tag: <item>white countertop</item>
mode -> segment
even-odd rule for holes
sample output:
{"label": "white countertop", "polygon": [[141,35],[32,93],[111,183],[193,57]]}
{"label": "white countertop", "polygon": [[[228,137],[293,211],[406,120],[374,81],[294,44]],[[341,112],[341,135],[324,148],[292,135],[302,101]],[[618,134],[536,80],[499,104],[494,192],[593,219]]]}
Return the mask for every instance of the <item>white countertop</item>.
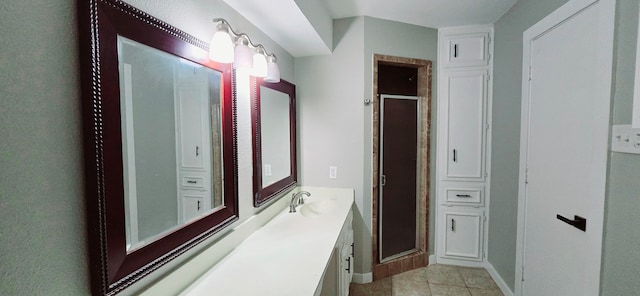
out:
{"label": "white countertop", "polygon": [[[342,189],[311,187],[303,187],[302,190],[310,192],[312,197],[305,197],[305,204],[298,206],[296,213],[289,213],[288,207],[261,228],[257,230],[245,240],[220,262],[184,291],[181,295],[226,295],[241,296],[262,295],[295,296],[314,295],[329,261],[342,227],[354,201],[354,193],[352,189]],[[282,198],[290,199],[290,194]]]}

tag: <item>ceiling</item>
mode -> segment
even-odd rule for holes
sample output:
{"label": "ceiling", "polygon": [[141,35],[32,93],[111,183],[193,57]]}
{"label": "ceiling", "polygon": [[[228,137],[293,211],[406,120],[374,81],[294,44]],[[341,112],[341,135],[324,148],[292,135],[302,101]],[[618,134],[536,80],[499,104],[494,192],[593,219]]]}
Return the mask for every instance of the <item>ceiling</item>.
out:
{"label": "ceiling", "polygon": [[454,26],[482,24],[491,24],[498,20],[517,0],[397,0],[393,1],[385,0],[325,0],[331,14],[334,19],[361,15],[435,28]]}
{"label": "ceiling", "polygon": [[367,16],[434,28],[480,24],[493,24],[509,9],[515,4],[518,0],[272,0],[268,1],[260,0],[223,0],[259,28],[294,57],[329,54],[333,51],[332,30],[333,19],[358,16]]}

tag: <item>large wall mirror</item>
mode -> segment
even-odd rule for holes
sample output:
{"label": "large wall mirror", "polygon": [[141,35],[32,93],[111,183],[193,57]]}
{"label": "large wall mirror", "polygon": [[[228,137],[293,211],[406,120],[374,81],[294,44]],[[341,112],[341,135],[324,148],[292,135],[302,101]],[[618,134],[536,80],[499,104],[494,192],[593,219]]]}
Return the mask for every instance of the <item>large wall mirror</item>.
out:
{"label": "large wall mirror", "polygon": [[296,141],[295,85],[283,80],[278,83],[268,83],[260,78],[252,78],[252,118],[254,171],[253,169],[254,206],[258,207],[283,192],[295,186],[297,182]]}
{"label": "large wall mirror", "polygon": [[107,295],[115,294],[231,223],[238,219],[237,182],[237,161],[235,145],[235,109],[232,94],[232,70],[230,65],[214,63],[208,59],[207,44],[122,2],[114,0],[79,1],[80,15],[83,103],[85,137],[87,208],[90,231],[91,268],[94,294]]}

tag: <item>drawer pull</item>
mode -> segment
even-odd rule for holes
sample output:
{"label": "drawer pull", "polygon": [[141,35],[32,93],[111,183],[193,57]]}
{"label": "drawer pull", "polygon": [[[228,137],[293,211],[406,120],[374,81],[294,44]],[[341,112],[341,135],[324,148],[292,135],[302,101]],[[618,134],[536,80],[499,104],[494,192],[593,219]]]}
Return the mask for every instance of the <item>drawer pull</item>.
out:
{"label": "drawer pull", "polygon": [[351,246],[351,256],[354,257],[354,243],[352,243]]}
{"label": "drawer pull", "polygon": [[457,197],[462,198],[471,198],[471,195],[467,194],[456,194]]}
{"label": "drawer pull", "polygon": [[455,220],[453,219],[451,219],[451,231],[454,232],[455,232]]}
{"label": "drawer pull", "polygon": [[188,180],[187,183],[192,184],[197,184],[197,181],[192,180]]}
{"label": "drawer pull", "polygon": [[347,273],[351,273],[351,257],[349,257],[345,259],[347,261],[348,265],[348,266],[345,270],[349,272]]}
{"label": "drawer pull", "polygon": [[454,44],[454,58],[457,58],[458,56],[458,45],[456,44]]}
{"label": "drawer pull", "polygon": [[457,162],[457,150],[455,149],[453,149],[453,162]]}

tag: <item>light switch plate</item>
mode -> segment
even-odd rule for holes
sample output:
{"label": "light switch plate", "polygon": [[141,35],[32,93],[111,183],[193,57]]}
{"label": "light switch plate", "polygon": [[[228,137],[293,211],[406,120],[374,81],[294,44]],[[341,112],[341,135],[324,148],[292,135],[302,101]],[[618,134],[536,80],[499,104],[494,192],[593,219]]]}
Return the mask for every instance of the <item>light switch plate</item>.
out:
{"label": "light switch plate", "polygon": [[634,128],[630,125],[613,125],[612,132],[612,136],[611,151],[616,152],[629,153],[636,154],[640,154],[640,128]]}
{"label": "light switch plate", "polygon": [[265,176],[270,176],[272,175],[272,171],[271,166],[270,164],[265,164],[264,167],[264,172]]}

